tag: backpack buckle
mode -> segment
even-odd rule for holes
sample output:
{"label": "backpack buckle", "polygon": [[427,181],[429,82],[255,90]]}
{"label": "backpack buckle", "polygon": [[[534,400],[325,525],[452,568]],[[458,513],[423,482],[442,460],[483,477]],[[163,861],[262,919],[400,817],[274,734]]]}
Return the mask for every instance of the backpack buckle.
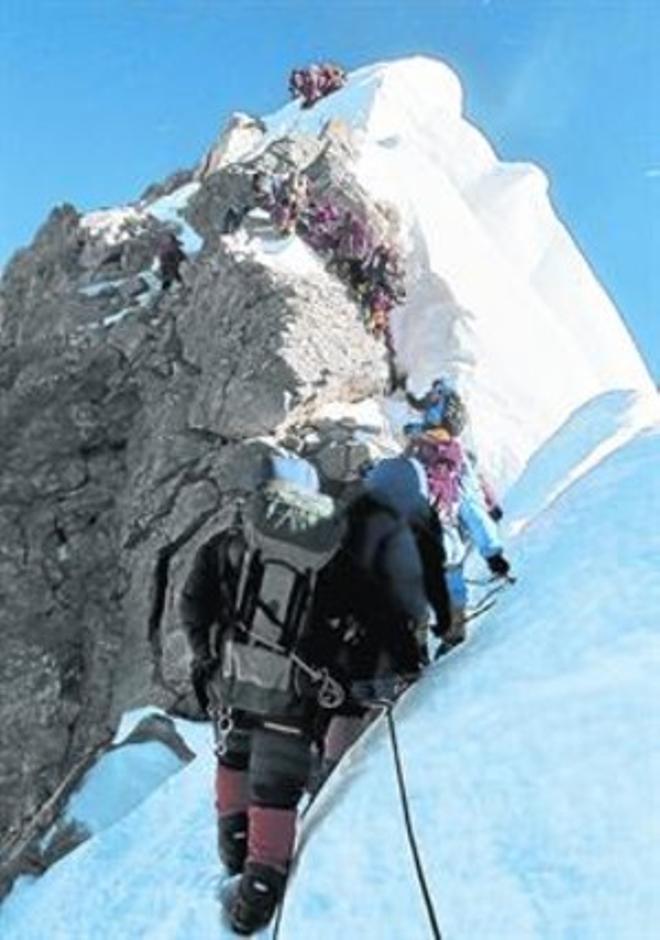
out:
{"label": "backpack buckle", "polygon": [[218,758],[222,757],[227,753],[229,736],[234,729],[235,723],[232,715],[230,709],[221,706],[217,706],[210,710],[212,721],[215,741],[214,752]]}

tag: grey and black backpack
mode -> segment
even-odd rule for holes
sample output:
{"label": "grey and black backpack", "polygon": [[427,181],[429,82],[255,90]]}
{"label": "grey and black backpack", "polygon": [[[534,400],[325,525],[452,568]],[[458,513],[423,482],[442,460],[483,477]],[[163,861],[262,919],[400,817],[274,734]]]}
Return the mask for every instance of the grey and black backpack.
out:
{"label": "grey and black backpack", "polygon": [[223,707],[237,708],[259,715],[284,716],[296,713],[307,696],[314,695],[324,707],[337,707],[342,689],[324,670],[316,669],[298,655],[299,641],[308,627],[316,576],[338,549],[344,532],[344,519],[332,498],[290,481],[275,479],[261,486],[243,510],[236,526],[243,543],[230,625],[220,637],[220,665],[213,685]]}

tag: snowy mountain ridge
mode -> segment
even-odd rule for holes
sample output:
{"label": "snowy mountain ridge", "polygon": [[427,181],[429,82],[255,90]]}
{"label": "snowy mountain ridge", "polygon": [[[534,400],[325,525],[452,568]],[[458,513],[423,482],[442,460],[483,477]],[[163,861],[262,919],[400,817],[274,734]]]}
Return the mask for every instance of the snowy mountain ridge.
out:
{"label": "snowy mountain ridge", "polygon": [[[653,940],[660,917],[660,821],[656,795],[660,790],[660,697],[653,667],[660,665],[658,632],[660,533],[660,428],[658,397],[621,319],[549,205],[544,174],[531,165],[502,165],[481,133],[463,119],[460,82],[444,64],[417,57],[355,71],[346,88],[304,112],[295,102],[266,120],[268,141],[284,134],[317,132],[330,117],[342,119],[357,132],[359,178],[369,192],[396,205],[401,217],[408,269],[408,300],[394,321],[396,347],[416,392],[440,373],[452,374],[469,403],[473,442],[483,465],[508,490],[505,499],[507,546],[519,582],[500,593],[496,607],[476,622],[469,642],[429,670],[395,712],[420,850],[444,938],[457,940]],[[115,767],[86,781],[109,806],[110,825],[90,825],[93,836],[39,879],[21,878],[0,909],[0,931],[7,940],[129,940],[205,940],[232,936],[220,922],[216,893],[221,874],[215,855],[210,734],[208,727],[179,721],[178,728],[198,757],[185,767],[162,766],[162,755],[146,755],[154,790],[137,798],[129,792],[134,766]],[[423,940],[431,936],[405,838],[386,727],[380,722],[356,745],[303,822],[299,860],[287,891],[280,940],[347,937],[381,940]],[[224,241],[238,262],[248,257],[289,274],[312,275],[321,268],[297,238],[278,246],[239,234]],[[394,447],[403,416],[400,403],[372,400],[359,405]],[[165,211],[177,213],[197,185],[165,197]],[[130,715],[116,736],[121,739],[138,717]],[[337,415],[351,409],[337,401]]]}
{"label": "snowy mountain ridge", "polygon": [[[634,388],[656,400],[654,386],[621,318],[551,206],[546,175],[534,165],[500,162],[484,136],[464,118],[460,81],[445,64],[421,57],[356,70],[346,88],[304,111],[294,102],[267,120],[268,140],[285,134],[317,132],[327,120],[340,118],[356,131],[360,154],[355,172],[368,191],[396,206],[402,218],[406,248],[408,300],[393,322],[397,354],[415,390],[423,390],[438,373],[455,376],[470,405],[475,447],[500,483],[511,483],[535,448],[559,427],[567,414],[601,392],[616,388]],[[525,420],[518,420],[524,402]]]}
{"label": "snowy mountain ridge", "polygon": [[[397,357],[413,391],[422,392],[439,373],[454,377],[470,406],[473,445],[501,487],[511,484],[536,448],[559,428],[566,415],[599,394],[612,389],[635,389],[648,398],[651,412],[658,400],[652,380],[618,312],[553,209],[544,172],[532,164],[500,161],[485,136],[464,117],[462,88],[456,74],[442,62],[419,56],[355,70],[346,87],[304,111],[295,101],[265,119],[266,133],[256,145],[252,133],[237,147],[243,124],[227,133],[224,145],[232,164],[252,160],[278,138],[319,134],[328,121],[342,121],[351,131],[359,153],[354,169],[360,182],[373,196],[395,206],[401,218],[406,259],[408,300],[392,318]],[[140,211],[180,225],[186,250],[196,253],[202,241],[180,213],[200,185],[195,181],[158,200],[141,204]],[[277,248],[253,238],[248,251],[269,266],[280,264],[292,272],[308,272],[314,261],[298,240]],[[111,239],[130,208],[86,215],[82,225],[104,225]],[[240,237],[234,250],[245,253]],[[523,401],[525,421],[518,418]]]}

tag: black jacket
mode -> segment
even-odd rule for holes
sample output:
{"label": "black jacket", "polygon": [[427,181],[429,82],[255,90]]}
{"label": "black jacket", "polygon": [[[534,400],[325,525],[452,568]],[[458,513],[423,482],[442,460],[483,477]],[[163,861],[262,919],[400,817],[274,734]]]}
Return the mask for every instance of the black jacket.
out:
{"label": "black jacket", "polygon": [[[377,493],[363,495],[349,508],[347,534],[338,552],[318,574],[311,613],[299,647],[300,656],[315,665],[324,667],[343,680],[369,679],[382,674],[414,675],[420,668],[420,652],[413,628],[426,620],[429,603],[434,609],[439,633],[449,626],[449,605],[444,576],[441,531],[437,518],[427,504],[405,517]],[[180,608],[182,621],[195,656],[203,658],[216,655],[218,635],[232,623],[244,542],[234,528],[217,533],[199,549],[182,594]]]}
{"label": "black jacket", "polygon": [[181,619],[194,655],[202,660],[216,655],[218,637],[232,622],[244,548],[244,542],[239,532],[232,527],[218,533],[206,542],[197,552],[192,568],[184,586],[180,601],[180,611]]}
{"label": "black jacket", "polygon": [[449,626],[449,603],[443,569],[444,558],[439,523],[431,510],[410,522],[372,495],[364,495],[350,509],[348,535],[339,551],[319,575],[308,635],[303,640],[303,652],[317,663],[339,671],[348,680],[372,678],[380,674],[395,673],[401,675],[415,674],[420,668],[420,652],[414,629],[426,621],[429,605],[433,608],[440,633]]}

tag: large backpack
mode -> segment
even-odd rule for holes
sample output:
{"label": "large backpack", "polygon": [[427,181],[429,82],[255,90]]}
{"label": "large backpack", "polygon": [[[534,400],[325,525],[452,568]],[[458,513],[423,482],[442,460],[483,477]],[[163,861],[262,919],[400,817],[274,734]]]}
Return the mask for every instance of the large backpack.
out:
{"label": "large backpack", "polygon": [[330,497],[287,482],[270,481],[256,492],[236,525],[244,543],[231,623],[221,637],[220,666],[214,683],[222,706],[241,709],[262,716],[296,716],[312,694],[326,707],[337,707],[343,691],[323,670],[315,670],[298,655],[298,645],[307,628],[317,573],[339,547],[344,530],[344,519]]}

